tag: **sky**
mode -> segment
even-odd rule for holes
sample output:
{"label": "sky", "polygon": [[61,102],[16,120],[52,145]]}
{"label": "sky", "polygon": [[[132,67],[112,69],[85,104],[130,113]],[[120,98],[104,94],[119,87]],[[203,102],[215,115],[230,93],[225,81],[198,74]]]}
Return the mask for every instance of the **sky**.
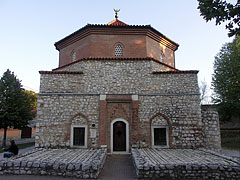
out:
{"label": "sky", "polygon": [[40,84],[40,79],[39,70],[51,70],[57,67],[59,59],[58,52],[55,48],[54,43],[88,24],[105,24],[115,19],[113,8],[120,10],[118,19],[130,25],[150,25],[169,38],[180,45],[178,49],[175,53],[176,68],[183,70],[199,70],[198,77],[200,82],[205,80],[210,87],[213,68],[214,56],[218,53],[223,44],[233,40],[227,36],[228,31],[226,30],[224,25],[219,26],[215,26],[215,21],[206,23],[201,16],[197,8],[198,4],[197,0],[186,0],[182,1],[176,0],[123,0],[119,1],[105,0],[90,0],[86,1],[76,0],[0,0],[0,77],[9,68],[21,80],[24,88],[38,92]]}

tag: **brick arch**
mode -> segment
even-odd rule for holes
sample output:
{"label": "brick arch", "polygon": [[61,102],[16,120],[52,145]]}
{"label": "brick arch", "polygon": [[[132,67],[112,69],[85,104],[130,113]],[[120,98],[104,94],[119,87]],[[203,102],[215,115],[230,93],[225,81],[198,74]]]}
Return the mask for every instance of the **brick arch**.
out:
{"label": "brick arch", "polygon": [[[86,120],[87,126],[90,126],[87,124],[89,124],[89,120],[87,116],[80,112],[76,113],[78,114],[73,115],[67,123],[65,123],[65,127],[67,127],[67,133],[65,137],[65,141],[69,141],[68,140],[70,141],[71,131],[71,127],[73,119],[80,116],[84,118]],[[89,131],[89,127],[88,127],[88,131]]]}
{"label": "brick arch", "polygon": [[172,124],[168,117],[165,115],[159,112],[157,113],[151,117],[149,123],[150,121],[150,126],[152,124],[152,120],[157,117],[160,116],[164,118],[167,122],[169,126],[169,127],[173,125]]}
{"label": "brick arch", "polygon": [[173,143],[171,142],[173,142],[172,129],[172,124],[168,117],[165,115],[159,112],[157,113],[150,118],[149,122],[150,128],[150,132],[149,141],[152,147],[152,140],[151,142],[152,136],[151,138],[152,134],[151,136],[151,130],[152,120],[157,117],[160,116],[164,118],[167,122],[169,127],[169,147],[171,148],[173,147]]}
{"label": "brick arch", "polygon": [[74,115],[70,118],[70,123],[72,123],[73,119],[79,116],[83,117],[85,120],[86,118],[87,124],[88,122],[89,121],[87,116],[80,112]]}
{"label": "brick arch", "polygon": [[109,112],[108,113],[109,116],[108,117],[110,121],[110,122],[117,118],[122,118],[127,120],[128,122],[130,118],[129,111],[128,113],[126,107],[119,103],[116,103],[112,105],[111,108],[108,109]]}
{"label": "brick arch", "polygon": [[123,49],[124,47],[125,49],[125,46],[122,42],[118,41],[119,42],[115,42],[113,46],[114,49],[116,47],[114,46],[121,45]]}

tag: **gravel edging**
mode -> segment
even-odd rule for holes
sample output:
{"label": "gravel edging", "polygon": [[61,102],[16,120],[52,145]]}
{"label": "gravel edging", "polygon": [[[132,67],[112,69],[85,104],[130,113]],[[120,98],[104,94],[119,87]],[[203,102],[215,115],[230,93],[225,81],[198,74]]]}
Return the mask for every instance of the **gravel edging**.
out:
{"label": "gravel edging", "polygon": [[237,159],[223,154],[210,150],[203,148],[199,148],[198,150],[205,152],[210,153],[216,156],[222,157],[223,158],[234,162],[240,165],[240,161]]}
{"label": "gravel edging", "polygon": [[[201,180],[206,179],[214,179],[229,180],[227,179],[235,180],[240,179],[240,165],[234,161],[218,156],[222,158],[222,163],[214,162],[216,154],[211,154],[207,151],[204,153],[208,156],[212,156],[213,162],[210,158],[208,162],[207,161],[201,162],[201,156],[205,156],[197,150],[192,150],[195,154],[200,159],[199,162],[195,161],[194,157],[192,162],[187,160],[186,163],[182,162],[175,162],[168,156],[163,156],[169,151],[177,151],[176,149],[174,150],[168,149],[160,150],[156,154],[156,151],[151,151],[151,148],[142,149],[132,148],[132,155],[133,163],[136,169],[137,177],[140,179],[157,179],[162,178],[167,180],[172,179],[197,179]],[[157,158],[161,157],[166,161],[162,163],[158,163]],[[176,156],[180,155],[180,152],[178,155],[176,152]],[[152,162],[156,159],[155,163]]]}
{"label": "gravel edging", "polygon": [[[47,175],[54,176],[73,177],[85,179],[89,179],[89,178],[93,179],[97,179],[103,166],[106,158],[107,150],[105,149],[88,149],[84,150],[76,149],[45,149],[39,148],[23,154],[12,158],[2,159],[0,162],[0,175],[6,174],[25,175]],[[63,151],[66,154],[65,159],[60,156]],[[59,156],[54,159],[54,155],[59,155]],[[79,158],[81,160],[75,160]]]}

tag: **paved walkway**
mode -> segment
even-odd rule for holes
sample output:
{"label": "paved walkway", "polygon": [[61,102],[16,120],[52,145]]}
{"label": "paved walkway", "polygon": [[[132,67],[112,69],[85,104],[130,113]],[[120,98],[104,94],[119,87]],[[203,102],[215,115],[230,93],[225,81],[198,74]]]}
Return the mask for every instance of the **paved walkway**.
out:
{"label": "paved walkway", "polygon": [[[27,138],[23,139],[15,140],[15,142],[17,145],[22,144],[35,142],[35,138]],[[7,140],[6,145],[9,146],[10,144],[10,140]],[[2,140],[0,140],[0,147],[2,147]]]}
{"label": "paved walkway", "polygon": [[[35,147],[33,146],[29,147],[23,149],[19,149],[19,155],[24,154],[35,149]],[[3,153],[0,153],[0,160],[5,158],[3,158]],[[1,180],[1,179],[0,178],[0,180]]]}
{"label": "paved walkway", "polygon": [[31,175],[1,175],[0,178],[0,180],[80,180],[76,178],[57,177],[53,176],[41,176],[33,175],[35,176]]}
{"label": "paved walkway", "polygon": [[103,180],[130,180],[137,179],[136,172],[132,162],[132,159],[130,155],[109,155],[106,160],[104,167],[100,175],[100,179]]}

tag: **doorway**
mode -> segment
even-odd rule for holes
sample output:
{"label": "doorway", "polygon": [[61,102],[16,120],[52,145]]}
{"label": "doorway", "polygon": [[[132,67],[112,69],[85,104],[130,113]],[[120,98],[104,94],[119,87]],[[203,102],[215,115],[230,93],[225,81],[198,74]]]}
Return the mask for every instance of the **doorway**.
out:
{"label": "doorway", "polygon": [[122,119],[115,119],[111,124],[111,152],[114,153],[128,153],[129,151],[129,134],[128,129],[129,131],[128,122],[126,120]]}
{"label": "doorway", "polygon": [[126,151],[126,127],[125,123],[121,121],[118,121],[113,124],[113,151]]}

